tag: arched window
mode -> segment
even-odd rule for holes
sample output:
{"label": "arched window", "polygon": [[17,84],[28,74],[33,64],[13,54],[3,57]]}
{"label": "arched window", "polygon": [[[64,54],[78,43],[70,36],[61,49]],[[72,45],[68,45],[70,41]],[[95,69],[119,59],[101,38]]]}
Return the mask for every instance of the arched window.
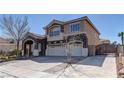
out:
{"label": "arched window", "polygon": [[51,29],[50,34],[50,36],[55,36],[60,35],[60,29],[61,31],[60,27],[53,27],[55,28]]}

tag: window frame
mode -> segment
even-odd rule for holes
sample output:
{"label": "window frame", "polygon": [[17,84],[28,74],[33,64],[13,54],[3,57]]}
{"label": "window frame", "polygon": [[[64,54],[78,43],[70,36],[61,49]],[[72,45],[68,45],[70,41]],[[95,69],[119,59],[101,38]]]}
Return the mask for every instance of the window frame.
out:
{"label": "window frame", "polygon": [[[77,23],[71,23],[69,26],[69,32],[76,32],[80,31],[81,27],[80,22],[75,22]],[[75,26],[77,27],[74,27]],[[72,29],[73,29],[73,30],[72,31]]]}
{"label": "window frame", "polygon": [[[61,29],[61,27],[59,26],[55,26],[57,27],[53,27],[50,31],[49,36],[51,37],[60,35]],[[58,30],[57,31],[57,29],[58,29]]]}

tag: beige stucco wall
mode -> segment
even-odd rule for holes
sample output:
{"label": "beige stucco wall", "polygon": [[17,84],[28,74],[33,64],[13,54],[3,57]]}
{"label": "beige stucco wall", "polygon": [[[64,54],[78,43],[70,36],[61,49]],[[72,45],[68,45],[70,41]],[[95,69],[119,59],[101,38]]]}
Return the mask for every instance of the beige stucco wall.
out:
{"label": "beige stucco wall", "polygon": [[88,45],[98,45],[99,43],[99,35],[91,25],[85,20],[82,22],[83,27],[83,31],[86,32],[88,39]]}
{"label": "beige stucco wall", "polygon": [[[96,49],[95,49],[98,44],[100,43],[99,34],[100,33],[97,33],[90,23],[88,21],[84,20],[82,21],[78,21],[79,24],[80,22],[80,32],[85,33],[87,35],[88,39],[88,47],[89,55],[95,55],[95,53]],[[65,34],[68,33],[69,29],[70,25],[69,27],[70,24],[65,24],[64,27],[64,32]]]}
{"label": "beige stucco wall", "polygon": [[90,56],[97,54],[95,53],[96,51],[96,47],[100,42],[99,35],[91,25],[85,20],[82,22],[83,27],[83,31],[86,32],[88,39],[88,47],[89,55],[92,55]]}
{"label": "beige stucco wall", "polygon": [[[99,40],[99,35],[91,25],[85,20],[81,21],[78,21],[79,24],[80,22],[80,28],[81,26],[80,32],[82,32],[86,33],[86,34],[88,38],[88,45],[98,45],[100,41]],[[68,33],[69,29],[70,25],[69,27],[70,24],[65,24],[64,27],[64,32],[65,34]]]}
{"label": "beige stucco wall", "polygon": [[[68,33],[70,29],[70,24],[72,23],[67,23],[69,24],[65,24],[64,27],[64,33],[67,34]],[[80,23],[81,27],[80,31],[82,31],[82,28],[83,24],[82,26],[81,21],[76,22],[79,23]],[[75,21],[74,23],[76,23]]]}
{"label": "beige stucco wall", "polygon": [[[80,23],[80,31],[75,33],[74,32],[72,33],[71,31],[71,35],[76,34],[85,33],[87,35],[88,41],[88,47],[89,55],[95,55],[95,47],[100,43],[99,34],[87,20],[83,20],[81,21],[77,21],[77,23]],[[70,34],[69,30],[70,32],[70,24],[73,24],[71,23],[66,23],[68,24],[64,24],[64,31],[63,35],[69,35]],[[76,23],[75,21],[74,23]]]}
{"label": "beige stucco wall", "polygon": [[[83,21],[77,21],[77,23],[80,23],[80,28],[81,28],[79,32],[77,33],[81,32],[84,33],[82,32],[86,33],[86,34],[88,38],[88,45],[98,45],[100,42],[99,38],[99,34],[98,34],[90,23],[86,20],[81,20]],[[66,23],[68,24],[64,24],[64,33],[63,34],[65,35],[69,33],[70,28],[70,24],[73,24],[71,23]],[[49,31],[47,28],[46,31],[47,32],[50,32],[50,28]],[[45,34],[49,35],[47,33]],[[76,23],[75,21],[74,23]],[[51,29],[52,29],[52,28],[51,27]],[[74,34],[75,34],[75,33],[74,32]]]}

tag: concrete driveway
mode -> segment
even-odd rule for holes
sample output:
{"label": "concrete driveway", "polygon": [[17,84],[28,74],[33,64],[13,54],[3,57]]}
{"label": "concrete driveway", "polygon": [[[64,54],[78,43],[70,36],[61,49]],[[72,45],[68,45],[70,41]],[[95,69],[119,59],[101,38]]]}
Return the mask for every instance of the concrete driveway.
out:
{"label": "concrete driveway", "polygon": [[65,63],[66,61],[66,57],[38,57],[27,60],[18,60],[9,62],[1,63],[0,64],[0,77],[2,78],[6,77],[11,78],[11,77],[22,78],[36,78],[43,77],[50,78],[55,77],[53,78],[60,77],[71,77],[69,78],[78,77],[86,77],[90,78],[99,77],[105,78],[103,77],[117,77],[116,70],[116,64],[114,55],[109,55],[107,56],[103,55],[101,56],[95,56],[84,58],[78,58],[74,59],[79,62],[78,63],[70,65]]}

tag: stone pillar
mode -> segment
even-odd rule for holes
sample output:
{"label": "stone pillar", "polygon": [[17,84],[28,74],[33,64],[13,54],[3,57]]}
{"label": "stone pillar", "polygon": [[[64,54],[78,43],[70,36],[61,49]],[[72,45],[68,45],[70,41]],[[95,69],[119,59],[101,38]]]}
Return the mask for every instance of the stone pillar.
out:
{"label": "stone pillar", "polygon": [[33,42],[32,47],[32,52],[33,54],[33,50],[35,49],[35,42]]}
{"label": "stone pillar", "polygon": [[24,48],[22,51],[22,56],[24,56]]}
{"label": "stone pillar", "polygon": [[39,56],[39,50],[37,49],[35,49],[35,44],[37,43],[34,43],[34,45],[33,56]]}

